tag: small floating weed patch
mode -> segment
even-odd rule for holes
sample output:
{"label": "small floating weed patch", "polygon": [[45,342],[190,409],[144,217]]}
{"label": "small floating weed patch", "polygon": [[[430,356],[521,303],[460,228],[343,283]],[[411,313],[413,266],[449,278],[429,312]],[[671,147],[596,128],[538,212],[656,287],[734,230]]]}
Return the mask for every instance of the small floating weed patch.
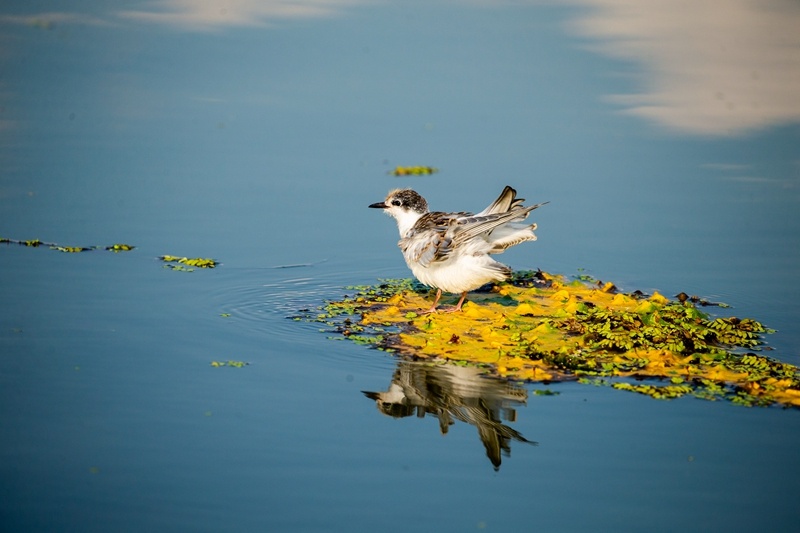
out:
{"label": "small floating weed patch", "polygon": [[249,362],[229,360],[227,361],[212,361],[210,366],[217,368],[223,367],[227,367],[242,368],[249,365]]}
{"label": "small floating weed patch", "polygon": [[[74,253],[99,250],[109,251],[114,253],[127,252],[134,250],[135,246],[122,243],[118,243],[106,246],[93,246],[87,247],[65,246],[54,243],[44,242],[38,239],[26,240],[20,240],[0,237],[0,244],[15,244],[34,248],[43,247],[62,252],[69,253]],[[192,272],[196,268],[209,269],[217,267],[220,263],[214,259],[200,258],[191,258],[169,255],[164,255],[157,258],[165,263],[164,268],[186,272]]]}
{"label": "small floating weed patch", "polygon": [[660,294],[622,293],[611,283],[602,283],[585,276],[573,281],[539,271],[517,272],[509,282],[494,287],[490,292],[474,292],[461,313],[418,314],[430,305],[427,289],[411,280],[380,280],[378,285],[347,288],[354,294],[305,312],[302,318],[326,324],[338,337],[410,357],[436,359],[482,367],[488,373],[512,379],[536,382],[575,380],[586,384],[605,385],[662,399],[670,399],[688,395],[709,400],[724,400],[747,406],[779,405],[800,407],[800,375],[797,367],[757,353],[764,347],[763,335],[773,332],[752,318],[713,317],[696,307],[716,304],[681,294],[674,301]]}
{"label": "small floating weed patch", "polygon": [[67,253],[74,253],[98,250],[104,250],[116,252],[127,251],[132,251],[135,247],[127,244],[115,244],[108,246],[91,246],[87,247],[79,246],[65,246],[54,243],[44,242],[38,239],[26,240],[21,240],[6,238],[0,238],[0,244],[15,244],[30,247],[46,247],[55,250]]}
{"label": "small floating weed patch", "polygon": [[51,249],[67,253],[77,253],[87,251],[91,251],[93,248],[80,247],[58,246],[52,246]]}
{"label": "small floating weed patch", "polygon": [[125,244],[112,244],[114,245],[104,247],[107,251],[111,251],[116,253],[121,252],[130,251],[134,249],[135,247],[131,245]]}
{"label": "small floating weed patch", "polygon": [[174,270],[190,272],[194,270],[194,267],[201,268],[215,268],[219,263],[212,259],[180,257],[169,255],[165,255],[158,258],[166,263],[164,267]]}
{"label": "small floating weed patch", "polygon": [[428,166],[397,166],[396,168],[388,172],[389,174],[400,177],[401,176],[409,176],[430,175],[438,172],[439,168]]}

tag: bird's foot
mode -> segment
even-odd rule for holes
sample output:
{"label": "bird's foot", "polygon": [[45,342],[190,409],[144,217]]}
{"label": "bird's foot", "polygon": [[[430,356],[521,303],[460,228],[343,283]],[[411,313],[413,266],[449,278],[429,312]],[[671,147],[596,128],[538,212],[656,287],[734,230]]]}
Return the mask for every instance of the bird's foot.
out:
{"label": "bird's foot", "polygon": [[447,313],[460,312],[465,301],[467,293],[465,292],[463,293],[456,306],[448,308],[437,309],[437,305],[439,300],[441,296],[441,288],[437,292],[437,293],[432,307],[425,311],[421,312],[422,315],[432,314],[436,313],[440,311]]}
{"label": "bird's foot", "polygon": [[462,305],[458,305],[451,307],[443,307],[441,308],[433,307],[420,313],[421,315],[434,314],[441,312],[444,313],[453,313],[462,311]]}

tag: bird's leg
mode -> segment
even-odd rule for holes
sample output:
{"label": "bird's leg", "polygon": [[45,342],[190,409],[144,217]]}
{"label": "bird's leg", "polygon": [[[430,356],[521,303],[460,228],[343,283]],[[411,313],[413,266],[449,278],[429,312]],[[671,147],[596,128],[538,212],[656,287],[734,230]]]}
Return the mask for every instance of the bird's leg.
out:
{"label": "bird's leg", "polygon": [[467,295],[467,291],[463,292],[457,304],[454,308],[447,310],[450,312],[458,312],[462,310],[462,306],[465,300]]}
{"label": "bird's leg", "polygon": [[437,289],[436,295],[434,301],[432,305],[428,310],[423,312],[423,314],[428,314],[435,313],[437,305],[442,294],[442,290],[441,289]]}

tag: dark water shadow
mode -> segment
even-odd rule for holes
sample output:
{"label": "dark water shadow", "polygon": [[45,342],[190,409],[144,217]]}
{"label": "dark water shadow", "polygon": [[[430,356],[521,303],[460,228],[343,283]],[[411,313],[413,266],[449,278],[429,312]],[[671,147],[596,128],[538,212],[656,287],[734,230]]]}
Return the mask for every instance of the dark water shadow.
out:
{"label": "dark water shadow", "polygon": [[369,398],[375,400],[379,411],[394,418],[416,417],[421,419],[430,414],[438,419],[441,434],[446,434],[457,420],[475,426],[486,453],[495,470],[499,470],[503,456],[510,456],[512,441],[535,445],[539,443],[527,439],[502,421],[516,422],[516,407],[525,405],[528,395],[527,390],[511,382],[486,377],[476,368],[445,364],[400,360],[397,365],[388,389],[382,392],[361,391]]}

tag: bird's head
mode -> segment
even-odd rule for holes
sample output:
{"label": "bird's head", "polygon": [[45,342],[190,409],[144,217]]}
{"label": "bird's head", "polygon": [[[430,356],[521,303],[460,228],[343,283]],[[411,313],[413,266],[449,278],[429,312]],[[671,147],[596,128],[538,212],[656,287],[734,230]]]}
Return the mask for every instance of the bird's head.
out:
{"label": "bird's head", "polygon": [[397,217],[396,213],[407,212],[411,211],[421,215],[428,212],[428,206],[426,200],[420,195],[412,189],[396,189],[389,192],[386,198],[383,202],[375,203],[368,206],[371,208],[380,208],[385,210],[389,215]]}
{"label": "bird's head", "polygon": [[428,206],[426,200],[420,195],[412,189],[398,189],[390,191],[386,198],[383,202],[373,203],[368,207],[383,209],[385,213],[396,219],[401,235],[411,228],[418,219],[423,215],[428,212]]}

